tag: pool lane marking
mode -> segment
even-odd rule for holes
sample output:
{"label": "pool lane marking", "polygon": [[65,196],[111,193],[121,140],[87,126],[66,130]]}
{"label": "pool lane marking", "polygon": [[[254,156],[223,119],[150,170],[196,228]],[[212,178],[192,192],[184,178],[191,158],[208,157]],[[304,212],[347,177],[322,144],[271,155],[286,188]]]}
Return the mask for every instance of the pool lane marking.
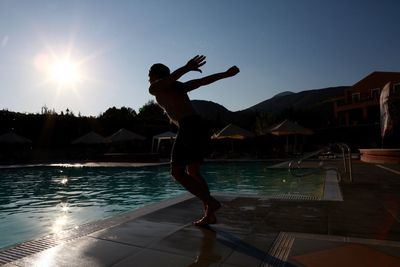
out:
{"label": "pool lane marking", "polygon": [[396,170],[390,168],[379,164],[376,164],[376,166],[386,170],[394,173],[398,175],[400,175],[400,172]]}

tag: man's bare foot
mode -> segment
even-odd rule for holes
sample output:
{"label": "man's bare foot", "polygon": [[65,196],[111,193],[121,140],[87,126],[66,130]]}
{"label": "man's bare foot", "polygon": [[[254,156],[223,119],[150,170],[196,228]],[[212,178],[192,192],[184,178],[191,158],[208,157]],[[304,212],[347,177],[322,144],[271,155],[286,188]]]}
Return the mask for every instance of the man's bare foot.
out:
{"label": "man's bare foot", "polygon": [[212,200],[207,207],[206,212],[206,217],[209,214],[214,214],[219,208],[220,210],[221,205],[219,201],[214,198],[212,198]]}
{"label": "man's bare foot", "polygon": [[192,223],[196,226],[206,226],[210,224],[214,224],[218,221],[217,220],[214,214],[209,214],[194,222]]}
{"label": "man's bare foot", "polygon": [[215,224],[217,221],[215,214],[215,213],[221,206],[220,202],[216,200],[217,199],[211,197],[211,200],[208,205],[206,205],[205,211],[205,215],[200,219],[194,222],[193,224],[197,226],[205,226],[211,224]]}

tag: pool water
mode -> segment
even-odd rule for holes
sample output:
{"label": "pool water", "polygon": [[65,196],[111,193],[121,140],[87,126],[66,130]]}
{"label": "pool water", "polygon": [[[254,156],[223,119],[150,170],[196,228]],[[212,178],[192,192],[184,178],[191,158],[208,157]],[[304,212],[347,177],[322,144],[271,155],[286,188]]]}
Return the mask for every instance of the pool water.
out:
{"label": "pool water", "polygon": [[[170,177],[168,164],[157,166],[120,168],[114,167],[103,168],[87,167],[64,167],[58,166],[6,169],[0,169],[0,249],[25,241],[37,238],[50,233],[56,233],[93,221],[102,219],[182,194],[186,191]],[[289,174],[287,169],[271,169],[266,162],[252,162],[228,163],[208,163],[204,165],[202,172],[210,187],[211,192],[220,192],[269,196],[281,194],[295,194],[310,195],[321,194],[324,184],[325,174],[314,175],[303,179],[299,179]]]}

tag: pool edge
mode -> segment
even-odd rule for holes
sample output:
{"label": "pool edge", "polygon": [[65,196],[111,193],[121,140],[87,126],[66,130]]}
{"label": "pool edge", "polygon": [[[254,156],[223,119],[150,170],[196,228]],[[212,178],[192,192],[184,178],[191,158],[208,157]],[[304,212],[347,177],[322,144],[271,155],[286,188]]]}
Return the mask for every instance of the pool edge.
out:
{"label": "pool edge", "polygon": [[187,193],[180,194],[181,195],[163,200],[162,201],[149,204],[137,209],[125,212],[114,216],[80,225],[76,228],[69,229],[56,234],[50,234],[31,240],[19,243],[0,249],[0,266],[4,265],[23,258],[43,251],[50,248],[88,235],[92,233],[116,226],[134,219],[144,216],[148,214],[168,207],[190,199],[195,197]]}

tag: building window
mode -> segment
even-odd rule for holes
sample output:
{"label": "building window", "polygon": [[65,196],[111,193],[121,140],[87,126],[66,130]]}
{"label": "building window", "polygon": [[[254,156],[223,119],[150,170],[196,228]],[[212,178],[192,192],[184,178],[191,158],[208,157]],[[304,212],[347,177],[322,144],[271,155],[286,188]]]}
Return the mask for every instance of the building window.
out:
{"label": "building window", "polygon": [[374,99],[379,99],[380,95],[380,90],[379,88],[375,88],[371,90],[371,98]]}
{"label": "building window", "polygon": [[355,103],[360,102],[360,93],[359,92],[357,93],[352,93],[352,102]]}
{"label": "building window", "polygon": [[400,94],[400,83],[397,83],[396,85],[395,83],[391,89],[392,90],[391,92],[392,94],[396,94],[396,95]]}

